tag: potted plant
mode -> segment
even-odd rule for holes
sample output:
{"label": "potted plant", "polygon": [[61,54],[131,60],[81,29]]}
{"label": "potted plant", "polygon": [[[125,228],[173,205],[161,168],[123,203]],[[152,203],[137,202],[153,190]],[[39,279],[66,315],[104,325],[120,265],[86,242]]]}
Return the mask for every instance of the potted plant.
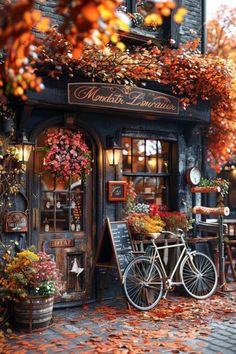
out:
{"label": "potted plant", "polygon": [[220,193],[221,197],[223,197],[228,193],[230,182],[222,178],[201,178],[199,183],[198,186],[192,187],[191,190],[192,193],[204,193],[215,192]]}
{"label": "potted plant", "polygon": [[15,325],[18,327],[33,330],[31,329],[45,328],[52,322],[52,313],[54,300],[54,296],[60,295],[64,288],[64,284],[60,273],[56,266],[56,263],[51,259],[49,255],[44,252],[40,252],[36,253],[32,247],[31,249],[22,250],[14,255],[8,252],[4,254],[2,267],[3,275],[0,280],[0,286],[4,287],[7,291],[6,297],[10,300],[14,302],[14,315],[13,320]]}

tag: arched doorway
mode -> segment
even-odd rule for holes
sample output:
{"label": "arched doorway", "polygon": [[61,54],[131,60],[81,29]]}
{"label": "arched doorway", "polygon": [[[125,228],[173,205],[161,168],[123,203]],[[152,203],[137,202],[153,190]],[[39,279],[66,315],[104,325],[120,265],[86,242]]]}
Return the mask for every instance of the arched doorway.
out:
{"label": "arched doorway", "polygon": [[[95,213],[93,200],[94,196],[93,179],[94,181],[94,168],[85,181],[75,175],[68,178],[59,177],[45,168],[45,156],[46,152],[45,143],[48,133],[57,131],[59,129],[70,130],[67,128],[59,128],[56,126],[42,130],[35,140],[35,146],[34,153],[32,157],[32,177],[29,182],[30,183],[29,190],[31,190],[31,228],[32,232],[31,239],[31,243],[37,245],[39,250],[43,250],[52,255],[56,262],[58,267],[62,273],[66,282],[66,291],[58,301],[68,302],[81,300],[87,283],[93,255],[93,249],[94,239],[93,234],[94,230],[92,226]],[[70,129],[74,133],[81,132],[84,143],[88,146],[93,158],[94,152],[94,147],[92,141],[82,129],[78,130]]]}

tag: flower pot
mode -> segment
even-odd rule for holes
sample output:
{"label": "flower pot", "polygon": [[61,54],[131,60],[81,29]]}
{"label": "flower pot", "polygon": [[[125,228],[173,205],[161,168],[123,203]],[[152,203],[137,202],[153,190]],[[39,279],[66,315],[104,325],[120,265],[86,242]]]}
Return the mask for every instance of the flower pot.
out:
{"label": "flower pot", "polygon": [[38,329],[44,329],[51,325],[53,308],[54,298],[53,296],[33,296],[14,304],[14,324],[17,328],[30,331]]}

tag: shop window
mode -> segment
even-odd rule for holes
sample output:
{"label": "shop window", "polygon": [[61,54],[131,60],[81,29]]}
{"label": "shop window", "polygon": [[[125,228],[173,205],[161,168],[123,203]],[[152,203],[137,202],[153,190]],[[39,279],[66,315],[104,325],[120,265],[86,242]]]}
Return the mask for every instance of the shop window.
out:
{"label": "shop window", "polygon": [[161,40],[165,39],[166,40],[171,37],[170,33],[171,29],[171,17],[163,17],[163,25],[159,26],[146,26],[144,22],[145,14],[147,14],[147,11],[151,11],[151,7],[152,5],[150,1],[146,0],[124,0],[118,9],[128,14],[131,20],[132,26],[131,32],[135,32],[144,35],[152,35],[157,38]]}
{"label": "shop window", "polygon": [[84,213],[85,207],[85,185],[80,179],[75,177],[68,179],[58,177],[54,174],[44,169],[45,144],[46,136],[46,131],[39,136],[35,150],[34,161],[34,167],[35,173],[40,177],[40,230],[42,233],[63,232],[79,232],[84,230],[84,223],[85,217]]}
{"label": "shop window", "polygon": [[173,177],[173,172],[174,168],[173,163],[173,159],[176,160],[176,143],[163,140],[143,138],[139,139],[131,137],[122,137],[123,167],[123,178],[128,182],[132,181],[137,195],[138,201],[143,203],[171,206],[170,195],[172,186],[170,184]]}

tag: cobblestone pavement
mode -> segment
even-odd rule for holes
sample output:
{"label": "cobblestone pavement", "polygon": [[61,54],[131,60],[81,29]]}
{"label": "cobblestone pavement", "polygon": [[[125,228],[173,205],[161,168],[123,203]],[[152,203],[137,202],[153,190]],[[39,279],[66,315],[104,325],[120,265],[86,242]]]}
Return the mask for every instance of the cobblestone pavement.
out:
{"label": "cobblestone pavement", "polygon": [[155,311],[144,312],[128,310],[124,301],[120,299],[116,301],[90,305],[85,308],[79,307],[54,310],[54,323],[51,327],[44,331],[31,334],[14,334],[7,337],[0,350],[1,354],[15,353],[19,354],[54,353],[60,352],[65,354],[88,353],[111,353],[118,354],[125,353],[129,354],[138,353],[197,353],[210,354],[214,353],[231,354],[236,354],[236,293],[232,295],[212,297],[197,306],[198,301],[180,296],[169,295],[167,300],[162,300]]}

